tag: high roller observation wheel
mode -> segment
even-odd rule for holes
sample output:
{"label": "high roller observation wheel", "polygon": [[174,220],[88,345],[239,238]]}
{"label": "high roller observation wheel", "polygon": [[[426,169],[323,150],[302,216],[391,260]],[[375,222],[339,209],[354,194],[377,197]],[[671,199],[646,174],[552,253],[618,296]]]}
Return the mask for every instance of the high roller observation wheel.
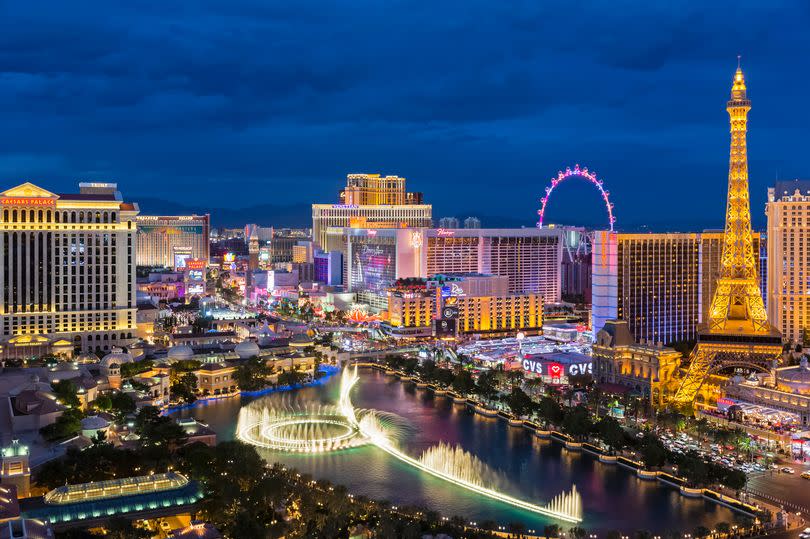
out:
{"label": "high roller observation wheel", "polygon": [[537,227],[542,229],[544,218],[544,214],[551,194],[558,185],[564,181],[572,177],[580,177],[586,179],[597,188],[604,201],[607,211],[609,220],[610,232],[614,231],[615,216],[613,214],[613,205],[609,199],[609,192],[604,189],[603,182],[597,178],[596,174],[589,171],[587,167],[583,168],[576,164],[574,168],[566,167],[565,171],[559,171],[556,177],[551,178],[551,184],[545,188],[545,195],[541,200],[541,208],[537,211],[539,218]]}

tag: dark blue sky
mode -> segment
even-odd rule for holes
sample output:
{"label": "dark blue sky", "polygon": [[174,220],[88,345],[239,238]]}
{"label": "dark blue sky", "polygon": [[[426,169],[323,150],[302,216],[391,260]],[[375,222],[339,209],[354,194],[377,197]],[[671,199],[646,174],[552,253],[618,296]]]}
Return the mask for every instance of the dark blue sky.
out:
{"label": "dark blue sky", "polygon": [[[395,2],[285,2],[234,0],[226,2],[31,2],[0,0],[0,178],[5,186],[27,179],[56,190],[70,190],[77,179],[116,180],[129,200],[147,196],[220,207],[333,201],[347,172],[377,171],[404,176],[436,206],[436,215],[471,213],[534,221],[538,201],[549,178],[565,165],[585,164],[602,176],[615,204],[618,226],[672,229],[722,225],[728,156],[728,126],[725,106],[738,53],[742,54],[751,100],[749,149],[753,213],[760,224],[766,189],[775,178],[809,177],[810,1],[539,2]],[[547,220],[596,223],[603,219],[594,194],[583,184],[562,187]]]}

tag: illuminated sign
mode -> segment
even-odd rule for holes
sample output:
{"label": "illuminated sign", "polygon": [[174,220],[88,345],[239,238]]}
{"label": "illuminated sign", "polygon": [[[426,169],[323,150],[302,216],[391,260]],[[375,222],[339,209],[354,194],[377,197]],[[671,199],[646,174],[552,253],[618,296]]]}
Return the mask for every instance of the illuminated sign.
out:
{"label": "illuminated sign", "polygon": [[379,231],[375,230],[371,229],[373,230],[367,230],[367,235],[372,237],[377,236],[378,232]]}
{"label": "illuminated sign", "polygon": [[415,249],[419,249],[423,245],[423,241],[422,234],[419,232],[415,231],[411,233],[410,241],[410,245]]}
{"label": "illuminated sign", "polygon": [[455,235],[455,230],[452,230],[440,228],[435,232],[437,232],[437,236],[441,237],[446,236],[451,236]]}
{"label": "illuminated sign", "polygon": [[35,206],[55,206],[55,199],[51,198],[40,198],[18,197],[3,197],[0,201],[4,205],[12,205]]}
{"label": "illuminated sign", "polygon": [[466,296],[465,292],[459,285],[455,283],[451,283],[450,285],[445,285],[441,287],[441,293],[442,297],[448,298],[455,297],[462,297]]}
{"label": "illuminated sign", "polygon": [[546,365],[547,374],[553,378],[560,378],[563,373],[563,365],[559,363],[553,362]]}
{"label": "illuminated sign", "polygon": [[188,272],[188,276],[189,280],[194,281],[202,281],[203,279],[203,271],[201,270],[191,270]]}
{"label": "illuminated sign", "polygon": [[231,252],[227,252],[223,257],[223,262],[226,263],[231,263],[235,261],[235,254]]}
{"label": "illuminated sign", "polygon": [[202,284],[195,284],[193,285],[189,285],[187,289],[187,294],[190,295],[200,295],[204,294],[204,285]]}
{"label": "illuminated sign", "polygon": [[566,370],[566,365],[558,362],[529,360],[531,359],[523,359],[522,366],[524,371],[554,378],[561,378],[564,374],[568,376],[573,376],[593,373],[593,366],[591,362],[581,362],[568,364]]}
{"label": "illuminated sign", "polygon": [[334,209],[355,209],[359,208],[359,206],[355,204],[333,204],[332,207]]}
{"label": "illuminated sign", "polygon": [[185,265],[186,269],[193,270],[202,270],[206,268],[207,264],[206,260],[202,259],[191,258],[185,260]]}

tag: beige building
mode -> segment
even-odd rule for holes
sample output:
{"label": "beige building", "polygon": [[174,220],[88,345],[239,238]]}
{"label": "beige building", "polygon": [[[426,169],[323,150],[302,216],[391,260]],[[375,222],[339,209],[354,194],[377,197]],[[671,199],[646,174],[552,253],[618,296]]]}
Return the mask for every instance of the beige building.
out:
{"label": "beige building", "polygon": [[769,322],[781,332],[785,339],[795,342],[802,342],[804,333],[810,325],[810,181],[795,180],[778,182],[768,190],[768,201],[766,205],[768,248],[766,299]]}
{"label": "beige building", "polygon": [[340,201],[336,204],[312,204],[313,225],[312,236],[315,246],[325,251],[343,251],[344,247],[341,236],[327,236],[328,227],[356,227],[361,228],[370,227],[385,228],[428,227],[432,225],[432,206],[422,203],[421,193],[410,193],[406,191],[404,178],[393,176],[382,177],[378,174],[349,174],[346,187],[340,194]]}
{"label": "beige building", "polygon": [[432,335],[434,320],[450,322],[450,333],[478,334],[491,336],[498,335],[513,335],[520,331],[531,333],[540,333],[543,323],[543,296],[534,293],[514,294],[508,292],[508,278],[504,276],[460,274],[456,276],[436,276],[430,279],[406,279],[398,281],[388,292],[388,324],[393,335],[400,337],[414,337]]}
{"label": "beige building", "polygon": [[675,390],[677,372],[682,358],[681,354],[672,348],[660,346],[636,344],[625,321],[610,319],[598,333],[593,347],[594,369],[594,378],[599,383],[608,383],[621,385],[636,391],[643,396],[649,397],[656,406],[662,406],[667,392]]}
{"label": "beige building", "polygon": [[209,260],[209,249],[210,215],[171,216],[149,216],[141,215],[137,217],[137,265],[172,268],[182,268],[186,259],[196,259]]}
{"label": "beige building", "polygon": [[[55,194],[28,182],[0,193],[0,268],[0,287],[3,297],[0,315],[3,342],[22,336],[44,337],[54,342],[66,341],[82,351],[103,350],[132,343],[135,336],[135,238],[137,205],[124,202],[114,183],[81,183],[77,194]],[[2,350],[14,350],[13,345]]]}

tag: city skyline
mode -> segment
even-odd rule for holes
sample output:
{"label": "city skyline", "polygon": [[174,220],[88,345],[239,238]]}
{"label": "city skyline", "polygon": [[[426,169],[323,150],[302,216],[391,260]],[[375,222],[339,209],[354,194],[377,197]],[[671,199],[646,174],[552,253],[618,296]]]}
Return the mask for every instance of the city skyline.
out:
{"label": "city skyline", "polygon": [[[717,7],[623,11],[597,6],[577,18],[545,6],[506,13],[473,5],[468,14],[391,7],[386,10],[357,6],[336,12],[314,3],[311,12],[245,3],[233,8],[108,13],[103,7],[42,14],[17,5],[8,21],[36,20],[36,24],[5,24],[0,50],[0,96],[5,144],[0,153],[0,178],[10,186],[27,180],[64,189],[79,180],[114,180],[135,200],[159,198],[200,208],[244,208],[260,200],[282,207],[331,198],[348,172],[378,172],[403,176],[435,206],[434,215],[513,217],[531,227],[544,188],[557,171],[578,163],[597,172],[612,195],[619,229],[688,230],[720,228],[727,162],[725,123],[719,109],[737,53],[741,55],[757,101],[751,115],[750,165],[753,225],[763,227],[766,192],[776,179],[802,178],[800,129],[807,113],[792,106],[802,98],[801,52],[807,45],[802,29],[810,14],[798,1],[773,6],[741,5],[731,14]],[[604,219],[597,194],[573,185],[556,192],[546,220],[554,223],[576,208],[595,227]],[[507,177],[509,186],[479,197],[493,179]],[[664,197],[675,202],[664,212],[644,202]],[[790,19],[778,14],[793,4]],[[778,22],[780,32],[768,32]]]}

